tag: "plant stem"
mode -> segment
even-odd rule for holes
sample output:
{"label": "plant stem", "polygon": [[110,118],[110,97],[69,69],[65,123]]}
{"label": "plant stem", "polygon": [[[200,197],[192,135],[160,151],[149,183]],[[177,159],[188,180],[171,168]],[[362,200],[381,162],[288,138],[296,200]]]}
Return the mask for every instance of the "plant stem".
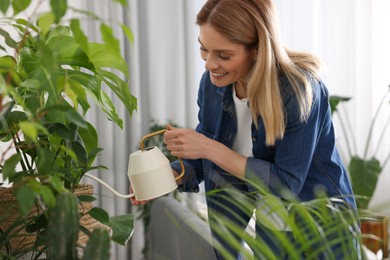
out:
{"label": "plant stem", "polygon": [[[23,151],[22,154],[25,162],[27,165],[28,170],[31,171],[33,170],[31,165],[30,164],[26,155]],[[19,143],[21,142],[20,137],[19,139],[19,135],[16,135],[16,137]]]}
{"label": "plant stem", "polygon": [[383,128],[380,136],[378,140],[377,146],[375,150],[374,155],[378,153],[380,147],[383,147],[383,143],[382,145],[381,140],[383,139],[387,129],[389,127],[390,123],[390,116],[389,116]]}
{"label": "plant stem", "polygon": [[387,91],[386,93],[381,100],[374,115],[374,117],[370,126],[369,132],[366,143],[365,148],[364,154],[363,158],[368,159],[366,158],[367,156],[368,150],[372,135],[373,129],[374,126],[377,118],[378,118],[380,110],[387,96],[390,91]]}
{"label": "plant stem", "polygon": [[[25,153],[21,152],[22,151],[18,148],[17,144],[16,135],[13,134],[13,142],[17,153],[22,156]],[[21,159],[20,162],[21,166],[24,171],[27,171],[27,169],[23,159]]]}
{"label": "plant stem", "polygon": [[351,147],[351,144],[346,126],[344,122],[345,122],[344,118],[349,118],[342,113],[341,112],[340,110],[339,113],[338,113],[340,125],[345,139],[347,148],[348,155],[351,159],[353,152],[353,151]]}
{"label": "plant stem", "polygon": [[15,143],[14,142],[10,142],[4,151],[2,151],[2,153],[0,155],[0,164],[4,161],[6,160],[5,157],[6,154],[10,151],[13,146],[15,146]]}
{"label": "plant stem", "polygon": [[390,151],[387,155],[387,156],[384,161],[382,165],[382,169],[386,169],[385,168],[387,164],[390,160]]}

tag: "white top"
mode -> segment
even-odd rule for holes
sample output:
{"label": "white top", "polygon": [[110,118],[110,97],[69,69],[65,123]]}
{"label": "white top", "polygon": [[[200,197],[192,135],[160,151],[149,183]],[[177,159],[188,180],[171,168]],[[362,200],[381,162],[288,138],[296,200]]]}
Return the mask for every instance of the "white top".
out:
{"label": "white top", "polygon": [[236,96],[235,86],[233,88],[233,98],[235,106],[236,111],[237,123],[237,134],[233,144],[233,150],[239,153],[244,156],[249,157],[253,156],[252,152],[252,148],[253,144],[252,145],[251,128],[252,120],[250,110],[248,104],[248,98],[240,99]]}
{"label": "white top", "polygon": [[[249,157],[253,157],[252,149],[253,143],[252,145],[251,128],[252,120],[250,110],[248,104],[248,98],[240,99],[236,96],[236,92],[233,86],[233,98],[235,106],[236,111],[237,123],[237,134],[233,144],[233,150],[239,153],[244,156]],[[270,221],[269,223],[262,223],[268,228],[274,230],[286,231],[290,231],[292,229],[285,224],[284,218],[288,215],[286,210],[281,204],[277,209],[273,208],[271,209],[269,205],[263,199],[259,198],[256,210],[258,212],[253,214],[256,218],[256,214],[261,215]]]}

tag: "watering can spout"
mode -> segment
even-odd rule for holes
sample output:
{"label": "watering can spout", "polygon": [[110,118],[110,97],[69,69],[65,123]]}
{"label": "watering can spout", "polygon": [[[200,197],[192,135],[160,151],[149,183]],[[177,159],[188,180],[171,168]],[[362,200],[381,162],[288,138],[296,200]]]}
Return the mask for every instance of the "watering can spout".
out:
{"label": "watering can spout", "polygon": [[118,192],[110,186],[105,182],[99,178],[90,174],[86,173],[83,175],[86,176],[96,181],[101,184],[106,188],[112,192],[115,195],[122,198],[131,198],[135,196],[135,194],[134,193],[128,194],[122,194]]}

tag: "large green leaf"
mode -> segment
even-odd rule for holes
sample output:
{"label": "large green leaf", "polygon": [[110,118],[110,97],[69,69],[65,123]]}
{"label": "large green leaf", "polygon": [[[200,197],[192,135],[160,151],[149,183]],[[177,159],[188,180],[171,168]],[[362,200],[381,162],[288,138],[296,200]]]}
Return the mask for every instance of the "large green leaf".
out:
{"label": "large green leaf", "polygon": [[16,49],[17,47],[17,42],[12,38],[8,32],[0,28],[0,35],[4,36],[5,42],[9,47],[14,48]]}
{"label": "large green leaf", "polygon": [[10,115],[14,112],[10,111],[14,108],[14,101],[3,104],[2,110],[0,112],[0,139],[6,142],[7,141],[12,140],[10,139],[5,139],[3,140],[4,137],[8,135],[12,135],[12,133],[10,129],[15,122],[10,121],[9,118],[12,116]]}
{"label": "large green leaf", "polygon": [[337,111],[337,107],[339,103],[348,101],[352,98],[349,97],[346,97],[333,95],[329,97],[329,101],[331,109],[332,114]]}
{"label": "large green leaf", "polygon": [[109,215],[104,209],[96,207],[95,207],[88,211],[88,213],[89,215],[101,223],[105,224],[109,224],[110,218],[109,219]]}
{"label": "large green leaf", "polygon": [[369,200],[373,195],[377,184],[378,177],[381,171],[381,166],[379,160],[373,158],[366,160],[356,156],[353,156],[348,166],[352,184],[353,190],[355,195],[362,196],[362,199],[358,199],[359,206],[363,208],[367,208]]}
{"label": "large green leaf", "polygon": [[90,93],[94,95],[97,100],[100,98],[101,88],[101,79],[97,77],[94,75],[88,74],[80,71],[70,70],[65,70],[65,72],[66,72],[70,82],[74,82],[76,85],[76,83],[80,85],[84,88]]}
{"label": "large green leaf", "polygon": [[74,151],[75,154],[77,158],[77,164],[83,167],[88,165],[88,155],[83,143],[82,144],[82,140],[77,140],[72,142],[66,141],[67,147],[73,151]]}
{"label": "large green leaf", "polygon": [[[44,104],[43,100],[44,100],[43,94],[38,91],[42,88],[40,87],[48,81],[46,80],[41,81],[37,79],[26,79],[25,81],[21,82],[21,83],[17,90],[18,90],[18,95],[14,94],[14,98],[16,101],[25,111],[30,113],[33,118],[36,115],[32,115],[33,111],[39,111]],[[44,69],[43,68],[39,70],[44,74]]]}
{"label": "large green leaf", "polygon": [[114,74],[105,70],[97,69],[97,71],[100,75],[104,76],[104,81],[113,91],[126,107],[131,117],[133,111],[137,109],[137,99],[130,93],[128,83],[123,80]]}
{"label": "large green leaf", "polygon": [[61,100],[56,103],[51,102],[50,104],[46,104],[44,108],[40,111],[38,111],[42,114],[45,114],[45,118],[46,122],[51,123],[57,123],[55,122],[61,123],[65,125],[69,125],[71,123],[70,122],[66,114],[68,111],[73,110],[73,106],[72,108],[65,100]]}
{"label": "large green leaf", "polygon": [[48,233],[47,236],[49,239],[48,243],[49,247],[49,259],[77,259],[76,254],[76,245],[79,229],[79,220],[77,200],[72,193],[68,192],[58,194],[56,205],[49,213]]}
{"label": "large green leaf", "polygon": [[[121,117],[117,113],[116,108],[111,99],[101,88],[99,78],[101,76],[95,76],[87,74],[82,72],[69,70],[67,71],[70,80],[78,83],[86,89],[92,96],[96,103],[100,108],[106,115],[108,119],[114,122],[122,128],[123,126],[123,121]],[[134,106],[136,106],[136,98],[132,96],[127,88],[115,86],[110,83],[108,78],[105,80],[112,85],[111,87],[116,90],[121,97],[128,97],[129,99],[125,101],[126,108],[130,109],[130,111],[134,111]],[[109,77],[110,73],[103,71],[102,75]],[[123,82],[118,84],[124,84]],[[117,78],[116,79],[121,79]]]}
{"label": "large green leaf", "polygon": [[56,151],[53,151],[46,147],[39,147],[41,148],[37,148],[38,155],[36,161],[36,165],[38,173],[42,175],[48,175],[53,174],[52,170],[54,163],[56,155]]}
{"label": "large green leaf", "polygon": [[108,119],[113,121],[114,122],[122,129],[123,127],[123,121],[121,117],[117,114],[116,108],[111,99],[106,93],[102,91],[101,94],[99,102],[100,107],[106,115]]}
{"label": "large green leaf", "polygon": [[125,215],[115,216],[110,218],[110,220],[109,225],[112,230],[112,240],[119,244],[124,245],[126,245],[133,233],[134,229],[134,216],[131,214],[127,214]]}
{"label": "large green leaf", "polygon": [[[53,52],[44,46],[47,45],[39,45],[38,50],[44,50],[37,53],[25,48],[21,50],[20,55],[20,66],[28,76],[28,78],[39,82],[39,88],[36,90],[35,97],[30,97],[25,99],[25,106],[31,111],[36,111],[39,106],[45,103],[44,100],[48,98],[47,102],[52,104],[57,103],[60,98],[61,98],[57,92],[57,87],[56,83],[51,80],[52,75],[56,68],[58,68],[56,61],[53,57]],[[31,92],[27,85],[24,90],[27,93]],[[50,95],[45,98],[45,92],[46,92]]]}
{"label": "large green leaf", "polygon": [[77,101],[76,102],[81,105],[83,112],[84,115],[89,110],[90,106],[86,91],[84,90],[82,85],[80,83],[73,80],[70,80],[68,77],[68,81],[70,89],[76,96],[77,97]]}
{"label": "large green leaf", "polygon": [[82,259],[88,260],[92,259],[97,260],[108,260],[110,256],[109,252],[110,244],[110,240],[109,235],[107,230],[100,228],[98,228],[93,230],[92,234],[90,235],[89,240],[86,247],[84,251],[83,257]]}
{"label": "large green leaf", "polygon": [[123,6],[125,7],[128,6],[127,3],[127,1],[125,0],[114,0],[114,1],[119,3]]}
{"label": "large green leaf", "polygon": [[15,154],[13,155],[5,161],[4,165],[1,170],[2,175],[3,173],[3,178],[6,179],[8,178],[12,180],[16,174],[16,166],[19,162],[21,159],[21,158],[20,154]]}
{"label": "large green leaf", "polygon": [[53,28],[52,28],[46,38],[46,42],[50,42],[52,38],[64,36],[65,37],[71,37],[71,30],[69,27],[69,26],[62,25],[58,25]]}
{"label": "large green leaf", "polygon": [[63,181],[59,178],[55,176],[48,176],[48,182],[54,190],[56,192],[61,193],[59,192],[64,192],[65,190],[63,183]]}
{"label": "large green leaf", "polygon": [[78,198],[80,202],[91,202],[96,201],[96,197],[95,197],[91,195],[78,195],[77,198]]}
{"label": "large green leaf", "polygon": [[37,25],[41,30],[41,34],[45,36],[50,30],[55,20],[55,15],[51,12],[46,12],[41,15],[37,21]]}
{"label": "large green leaf", "polygon": [[103,148],[96,148],[89,152],[88,156],[89,164],[87,169],[85,170],[88,171],[89,171],[97,169],[103,169],[107,170],[108,168],[105,166],[97,166],[91,167],[97,156],[98,155],[103,151]]}
{"label": "large green leaf", "polygon": [[13,57],[9,55],[5,55],[5,56],[0,57],[0,71],[1,73],[11,71],[9,70],[13,70],[13,72],[16,68],[16,61]]}
{"label": "large green leaf", "polygon": [[0,11],[4,14],[6,13],[10,4],[10,0],[3,0],[1,1],[0,2]]}
{"label": "large green leaf", "polygon": [[80,46],[73,37],[68,36],[64,36],[60,35],[62,36],[53,37],[47,42],[47,46],[52,50],[57,59],[57,63],[61,65],[77,66],[85,68],[94,71],[94,65],[91,61],[87,54]]}
{"label": "large green leaf", "polygon": [[26,138],[30,138],[33,142],[37,141],[38,135],[39,134],[49,135],[47,130],[40,122],[36,121],[29,121],[25,120],[27,121],[21,121],[19,124],[19,126],[23,133]]}
{"label": "large green leaf", "polygon": [[75,41],[81,46],[86,53],[88,53],[88,39],[87,37],[82,30],[80,25],[80,21],[77,19],[72,19],[70,23],[70,27],[73,33]]}
{"label": "large green leaf", "polygon": [[15,15],[26,9],[30,4],[31,2],[31,0],[13,0],[12,3],[12,4],[14,11],[14,15]]}
{"label": "large green leaf", "polygon": [[68,119],[70,123],[74,124],[82,128],[86,128],[87,126],[87,124],[85,120],[77,111],[73,110],[69,110],[65,112],[65,115],[67,119]]}
{"label": "large green leaf", "polygon": [[61,19],[65,14],[67,10],[67,0],[50,0],[51,9],[55,16],[55,22],[58,23],[59,23]]}
{"label": "large green leaf", "polygon": [[59,122],[57,123],[49,123],[45,125],[47,129],[51,135],[54,135],[66,140],[75,141],[77,137],[77,127],[74,125],[73,124],[69,126],[69,127]]}
{"label": "large green leaf", "polygon": [[22,214],[27,215],[27,214],[31,209],[35,202],[35,195],[33,190],[27,185],[22,185],[18,190],[17,188],[16,197],[18,201],[19,208]]}
{"label": "large green leaf", "polygon": [[108,68],[117,70],[121,72],[129,79],[129,71],[128,66],[126,62],[122,56],[116,53],[109,48],[106,44],[96,43],[89,43],[89,56],[92,62],[96,68],[104,69],[108,69]]}
{"label": "large green leaf", "polygon": [[54,207],[56,203],[56,198],[54,194],[52,189],[49,186],[41,185],[40,189],[37,191],[42,198],[44,204],[50,208]]}
{"label": "large green leaf", "polygon": [[2,56],[4,57],[0,57],[0,92],[4,95],[8,95],[13,96],[13,99],[18,100],[18,98],[15,94],[15,86],[19,86],[21,79],[20,74],[18,73],[16,64],[13,58],[14,57],[6,56]]}
{"label": "large green leaf", "polygon": [[16,24],[20,26],[18,27],[22,26],[23,29],[20,31],[23,32],[27,29],[24,28],[28,28],[33,30],[34,32],[39,33],[39,29],[33,24],[27,20],[22,18],[19,18],[15,19]]}
{"label": "large green leaf", "polygon": [[[38,55],[40,63],[48,74],[51,74],[51,71],[53,71],[59,68],[59,66],[57,63],[55,52],[45,44],[42,42],[39,43],[37,47],[38,47]],[[54,89],[56,88],[54,87],[53,87]]]}
{"label": "large green leaf", "polygon": [[[20,50],[19,55],[19,65],[20,69],[24,72],[28,74],[33,74],[35,70],[37,70],[41,69],[41,65],[39,59],[36,52],[31,50],[31,49],[25,47]],[[30,76],[29,79],[31,79]]]}
{"label": "large green leaf", "polygon": [[126,244],[132,235],[134,230],[134,216],[131,214],[124,215],[112,217],[110,218],[107,212],[103,208],[94,207],[87,213],[92,217],[97,220],[101,223],[109,226],[112,230],[112,240],[117,243],[124,245]]}
{"label": "large green leaf", "polygon": [[85,148],[88,154],[89,154],[93,151],[98,148],[98,137],[97,132],[94,126],[88,122],[87,123],[87,128],[80,128],[79,127],[78,132],[85,146]]}
{"label": "large green leaf", "polygon": [[113,121],[122,128],[123,126],[123,122],[119,115],[117,114],[116,109],[110,97],[108,97],[106,93],[102,90],[101,91],[100,82],[97,82],[98,78],[81,72],[77,72],[68,72],[71,79],[78,82],[90,92],[96,103],[100,108],[106,115],[108,119]]}
{"label": "large green leaf", "polygon": [[126,36],[130,43],[134,43],[134,36],[132,31],[129,27],[124,24],[121,24],[121,27],[123,32]]}
{"label": "large green leaf", "polygon": [[107,47],[117,55],[120,55],[120,45],[119,40],[115,37],[113,33],[113,29],[109,26],[103,23],[102,23],[100,27],[100,30],[104,41]]}

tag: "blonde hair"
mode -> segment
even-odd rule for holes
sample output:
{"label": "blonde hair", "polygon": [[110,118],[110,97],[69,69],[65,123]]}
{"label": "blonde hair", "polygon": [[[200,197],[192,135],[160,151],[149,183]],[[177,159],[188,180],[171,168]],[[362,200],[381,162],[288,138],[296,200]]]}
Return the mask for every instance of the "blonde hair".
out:
{"label": "blonde hair", "polygon": [[231,0],[208,0],[197,15],[197,25],[208,24],[231,41],[243,45],[248,49],[257,48],[257,58],[252,68],[247,85],[248,98],[253,120],[256,126],[259,126],[257,118],[260,116],[264,123],[267,145],[274,145],[277,139],[281,139],[284,135],[286,126],[286,117],[281,92],[281,87],[279,81],[279,74],[283,73],[289,81],[298,101],[301,121],[306,120],[310,112],[312,101],[312,88],[308,79],[309,75],[318,78],[320,63],[316,57],[308,53],[289,50],[282,45],[280,39],[277,15],[272,0],[247,0],[243,1]]}

